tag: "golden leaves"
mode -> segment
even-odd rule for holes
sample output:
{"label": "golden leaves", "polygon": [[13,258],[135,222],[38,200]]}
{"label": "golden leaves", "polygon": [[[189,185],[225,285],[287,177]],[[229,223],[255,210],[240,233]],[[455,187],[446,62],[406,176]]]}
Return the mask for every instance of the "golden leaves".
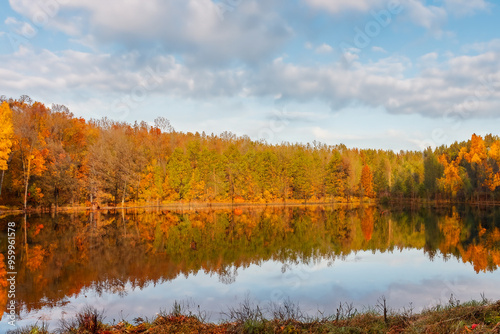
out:
{"label": "golden leaves", "polygon": [[7,102],[4,101],[0,106],[0,170],[7,170],[7,163],[11,150],[12,144],[13,133],[12,112]]}

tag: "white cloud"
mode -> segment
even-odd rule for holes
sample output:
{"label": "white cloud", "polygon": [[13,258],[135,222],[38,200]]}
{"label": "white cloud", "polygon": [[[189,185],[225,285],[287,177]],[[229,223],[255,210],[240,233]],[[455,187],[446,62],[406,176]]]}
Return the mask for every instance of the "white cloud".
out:
{"label": "white cloud", "polygon": [[336,14],[346,11],[351,10],[356,11],[365,12],[373,8],[379,7],[387,1],[383,0],[338,0],[334,1],[328,0],[304,0],[312,7],[318,9],[328,10],[330,12]]}
{"label": "white cloud", "polygon": [[[388,8],[393,5],[398,5],[402,6],[405,12],[412,12],[408,15],[423,18],[422,26],[429,27],[431,21],[435,20],[437,16],[446,16],[446,11],[457,16],[461,16],[473,14],[479,11],[489,10],[493,5],[484,0],[443,0],[443,6],[430,5],[426,5],[426,2],[422,0],[395,0],[391,1],[385,0],[338,0],[334,1],[328,0],[305,0],[310,6],[317,9],[326,10],[333,14],[337,14],[346,11],[368,12],[372,10],[376,10],[384,7]],[[415,19],[414,23],[419,23]]]}
{"label": "white cloud", "polygon": [[37,35],[37,29],[27,22],[17,20],[17,19],[12,17],[8,17],[4,22],[14,33],[21,36],[25,38],[31,38]]}
{"label": "white cloud", "polygon": [[139,54],[133,52],[119,56],[114,56],[110,54],[96,54],[73,51],[67,51],[55,53],[47,50],[38,52],[22,47],[17,53],[9,55],[0,55],[0,76],[4,78],[0,83],[0,90],[15,97],[21,92],[30,95],[41,95],[53,101],[67,100],[67,96],[76,96],[76,102],[89,97],[100,98],[111,103],[110,99],[125,97],[129,99],[143,100],[144,96],[163,95],[173,97],[201,99],[222,96],[235,96],[242,91],[243,75],[241,71],[216,70],[212,71],[191,69],[177,62],[173,56],[158,56],[152,59],[145,65],[141,60]]}
{"label": "white cloud", "polygon": [[427,69],[415,77],[405,77],[405,71],[413,66],[408,59],[391,57],[366,65],[357,62],[349,70],[341,66],[325,67],[303,66],[278,62],[263,70],[259,79],[259,85],[254,86],[253,95],[261,95],[278,91],[286,98],[300,101],[323,100],[336,110],[344,108],[354,103],[373,108],[381,106],[391,113],[398,114],[420,114],[424,116],[435,117],[452,114],[464,118],[500,117],[500,70],[497,65],[500,60],[500,53],[490,52],[472,57],[456,57]]}
{"label": "white cloud", "polygon": [[489,10],[493,5],[484,0],[444,0],[444,4],[446,9],[453,14],[457,16],[463,16],[475,14],[478,11],[485,11]]}
{"label": "white cloud", "polygon": [[438,59],[439,55],[435,52],[431,52],[419,57],[420,61],[428,62],[429,61],[434,61]]}
{"label": "white cloud", "polygon": [[425,70],[429,69],[432,71],[438,68],[439,63],[438,65],[439,54],[435,52],[430,52],[418,58],[417,61],[418,66]]}
{"label": "white cloud", "polygon": [[320,54],[324,54],[331,53],[333,50],[333,48],[329,45],[325,43],[321,44],[323,45],[318,46],[315,50],[316,53]]}
{"label": "white cloud", "polygon": [[[374,15],[383,11],[389,14],[391,23],[397,17],[430,30],[438,37],[442,37],[441,27],[446,22],[448,15],[447,8],[441,6],[429,5],[423,0],[394,0],[390,1],[386,0],[339,0],[335,1],[327,0],[304,0],[313,8],[320,10],[325,10],[335,15],[341,14],[346,11],[354,11],[369,14],[370,18],[367,20],[378,20]],[[459,6],[449,6],[457,11]],[[469,7],[477,8],[480,5],[476,4]],[[473,2],[482,2],[482,0],[473,0]],[[459,0],[461,2],[467,0]]]}
{"label": "white cloud", "polygon": [[[279,95],[282,99],[306,102],[321,101],[335,110],[343,109],[353,104],[373,108],[382,107],[393,114],[418,114],[429,117],[435,117],[452,114],[464,118],[479,118],[499,116],[500,110],[500,52],[493,50],[472,56],[451,56],[447,60],[434,53],[424,54],[416,64],[402,56],[391,56],[365,64],[355,62],[348,69],[340,64],[304,65],[288,63],[281,57],[270,63],[253,68],[241,67],[228,69],[222,68],[195,68],[180,62],[172,55],[156,54],[145,60],[140,52],[130,52],[117,56],[107,53],[98,54],[73,51],[53,52],[47,50],[37,51],[22,47],[14,54],[0,55],[0,91],[17,96],[20,92],[32,95],[39,94],[52,97],[54,101],[73,95],[97,97],[107,100],[137,94],[199,100],[208,100],[214,98],[273,98]],[[421,63],[426,63],[421,71],[408,76],[407,72]]]}
{"label": "white cloud", "polygon": [[[276,1],[261,2],[256,0],[243,1],[231,12],[226,12],[222,17],[220,7],[210,0],[188,0],[184,1],[166,0],[130,0],[125,3],[120,0],[109,0],[105,2],[98,0],[71,0],[57,5],[48,16],[46,26],[62,31],[76,39],[81,39],[85,36],[93,36],[96,42],[106,45],[112,43],[117,43],[130,47],[146,49],[159,43],[170,53],[183,54],[186,61],[223,64],[236,59],[254,63],[274,53],[291,36],[292,30],[274,8]],[[13,9],[30,20],[39,13],[45,13],[43,8],[45,1],[9,0]]]}
{"label": "white cloud", "polygon": [[348,64],[351,64],[358,60],[359,60],[359,55],[356,53],[347,51],[349,52],[343,52],[343,56]]}
{"label": "white cloud", "polygon": [[445,9],[441,7],[433,6],[426,6],[422,0],[403,0],[402,3],[403,11],[402,15],[415,24],[421,26],[430,30],[436,33],[441,32],[441,26],[446,22],[447,18],[447,13]]}
{"label": "white cloud", "polygon": [[490,50],[500,51],[500,39],[493,39],[493,40],[485,42],[480,42],[469,44],[462,46],[462,50],[465,52],[470,52],[472,51],[481,53]]}
{"label": "white cloud", "polygon": [[311,130],[312,133],[317,140],[324,141],[338,141],[343,142],[347,140],[360,140],[365,139],[361,136],[352,134],[343,134],[335,132],[319,127],[313,127]]}
{"label": "white cloud", "polygon": [[388,53],[384,48],[377,46],[373,46],[372,49],[372,51],[382,53]]}

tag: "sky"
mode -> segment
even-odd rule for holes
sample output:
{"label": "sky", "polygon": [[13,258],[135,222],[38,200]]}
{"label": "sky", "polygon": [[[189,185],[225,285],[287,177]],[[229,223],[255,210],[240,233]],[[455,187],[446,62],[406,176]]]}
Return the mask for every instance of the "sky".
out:
{"label": "sky", "polygon": [[343,143],[349,147],[402,150],[419,150],[469,139],[472,134],[499,134],[500,102],[500,11],[498,2],[482,0],[149,0],[11,0],[0,2],[0,95],[15,98],[25,95],[49,105],[64,104],[77,116],[88,119],[105,117],[125,122],[144,121],[151,123],[159,116],[168,118],[176,131],[220,134],[225,131],[272,143],[319,142],[331,145]]}

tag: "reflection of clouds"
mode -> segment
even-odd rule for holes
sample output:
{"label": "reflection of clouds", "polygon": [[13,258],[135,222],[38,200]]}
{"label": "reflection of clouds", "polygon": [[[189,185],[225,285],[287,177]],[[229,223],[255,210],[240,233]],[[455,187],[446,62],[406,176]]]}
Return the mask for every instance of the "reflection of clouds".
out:
{"label": "reflection of clouds", "polygon": [[[412,303],[416,312],[439,303],[446,304],[451,295],[462,301],[480,298],[481,293],[485,293],[486,297],[492,299],[500,299],[498,284],[500,280],[500,271],[475,274],[471,265],[456,261],[446,261],[438,255],[431,262],[423,251],[414,249],[394,252],[384,252],[360,251],[347,256],[345,261],[338,260],[332,265],[328,266],[330,258],[319,259],[309,263],[288,263],[286,272],[281,271],[283,263],[279,261],[265,261],[257,265],[251,265],[245,268],[239,268],[236,280],[230,286],[219,281],[219,276],[201,271],[157,284],[149,284],[140,289],[134,288],[132,283],[118,284],[123,292],[122,296],[112,293],[108,290],[102,291],[90,289],[83,290],[79,295],[69,298],[67,304],[58,308],[43,308],[37,312],[22,315],[24,319],[21,325],[36,322],[39,317],[46,318],[54,329],[64,313],[68,319],[85,305],[91,305],[105,310],[106,321],[120,320],[124,317],[129,320],[137,316],[150,317],[162,310],[170,310],[174,301],[192,300],[204,310],[211,314],[210,321],[217,321],[222,319],[220,312],[239,305],[247,294],[262,306],[267,306],[271,302],[283,302],[286,298],[299,303],[301,310],[310,315],[316,315],[318,311],[333,314],[340,303],[352,303],[360,311],[370,306],[374,307],[381,296],[386,296],[390,309],[402,309]],[[3,321],[0,325],[0,331],[5,328]]]}
{"label": "reflection of clouds", "polygon": [[402,307],[410,301],[417,306],[415,311],[420,311],[425,307],[431,307],[440,304],[446,304],[449,300],[451,296],[463,302],[474,299],[480,301],[482,293],[486,293],[485,297],[491,299],[500,299],[500,292],[498,289],[498,284],[499,275],[486,275],[478,280],[476,277],[470,276],[454,277],[442,280],[436,279],[423,280],[421,284],[392,284],[388,291],[393,303],[398,307]]}

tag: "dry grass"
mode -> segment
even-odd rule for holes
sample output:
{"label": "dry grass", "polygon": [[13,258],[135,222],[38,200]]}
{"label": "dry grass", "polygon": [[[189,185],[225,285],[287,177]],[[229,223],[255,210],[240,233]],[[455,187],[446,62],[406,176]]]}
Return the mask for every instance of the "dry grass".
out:
{"label": "dry grass", "polygon": [[298,305],[287,300],[280,304],[273,304],[266,307],[261,307],[247,299],[236,308],[230,308],[224,314],[227,320],[219,324],[207,323],[205,312],[192,312],[189,304],[175,302],[171,310],[161,312],[152,321],[136,318],[133,324],[123,321],[111,326],[103,323],[103,313],[88,306],[70,322],[61,322],[61,328],[52,332],[44,325],[40,326],[36,325],[9,332],[13,334],[30,334],[73,333],[77,334],[146,333],[301,333],[431,333],[439,334],[458,333],[500,333],[500,302],[491,302],[483,298],[483,300],[461,303],[451,298],[448,304],[434,307],[414,315],[412,308],[397,312],[390,312],[383,297],[374,309],[360,313],[349,304],[340,304],[334,315],[311,318],[304,315]]}

